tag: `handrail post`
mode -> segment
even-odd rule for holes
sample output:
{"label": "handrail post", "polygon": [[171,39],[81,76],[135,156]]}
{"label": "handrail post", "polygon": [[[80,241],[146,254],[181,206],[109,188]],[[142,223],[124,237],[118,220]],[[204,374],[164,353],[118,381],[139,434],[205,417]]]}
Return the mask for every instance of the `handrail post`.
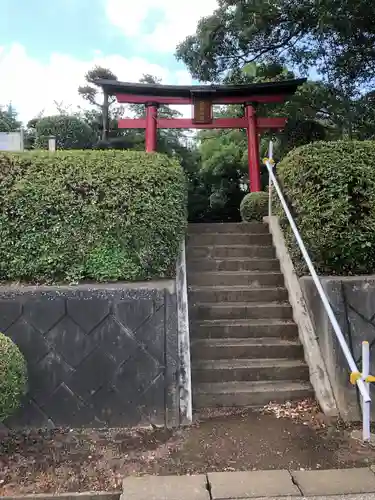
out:
{"label": "handrail post", "polygon": [[269,176],[268,194],[269,195],[268,204],[268,216],[271,217],[272,215],[272,196],[273,186],[271,177]]}
{"label": "handrail post", "polygon": [[[366,402],[362,395],[361,399],[362,407],[362,429],[363,441],[366,442],[370,441],[370,423],[371,415],[370,417],[371,407],[371,401]],[[368,341],[362,341],[362,378],[366,387],[369,392],[370,390],[370,384],[366,380],[370,373],[370,350]]]}
{"label": "handrail post", "polygon": [[[272,201],[273,185],[271,177],[269,173],[268,196],[269,194],[268,207],[268,216],[271,217],[272,215]],[[271,140],[269,146],[268,158],[271,162],[271,166],[273,166],[273,144]]]}

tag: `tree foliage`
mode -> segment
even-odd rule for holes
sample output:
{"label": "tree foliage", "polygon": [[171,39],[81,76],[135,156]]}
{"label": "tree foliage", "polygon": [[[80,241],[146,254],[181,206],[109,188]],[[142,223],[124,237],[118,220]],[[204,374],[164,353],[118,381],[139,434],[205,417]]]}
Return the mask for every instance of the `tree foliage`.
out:
{"label": "tree foliage", "polygon": [[[87,118],[91,118],[92,124],[91,123],[92,128],[97,129],[101,131],[101,139],[104,141],[108,139],[109,135],[109,131],[113,125],[113,121],[117,123],[116,117],[111,117],[110,114],[111,107],[115,104],[116,100],[115,96],[108,96],[105,92],[100,103],[99,99],[100,89],[97,84],[97,80],[101,79],[110,80],[117,80],[117,77],[110,69],[96,66],[87,72],[85,76],[86,84],[78,88],[78,92],[82,98],[94,106],[95,111],[85,117]],[[95,125],[93,128],[93,122]]]}
{"label": "tree foliage", "polygon": [[35,147],[45,149],[48,145],[48,138],[52,136],[56,138],[56,147],[59,149],[84,149],[91,148],[94,141],[94,136],[93,131],[89,126],[89,125],[75,116],[61,115],[57,115],[53,116],[46,116],[37,121],[35,125],[36,135]]}
{"label": "tree foliage", "polygon": [[305,71],[313,67],[331,83],[335,82],[337,87],[345,87],[347,93],[362,84],[372,84],[375,76],[375,3],[371,0],[279,0],[269,2],[262,2],[258,0],[220,0],[218,9],[210,16],[201,20],[198,25],[195,35],[187,37],[177,48],[177,57],[186,64],[194,77],[204,81],[217,81],[229,70],[235,70],[250,62],[275,62]]}
{"label": "tree foliage", "polygon": [[16,119],[18,115],[16,111],[13,106],[10,104],[5,107],[0,105],[0,132],[13,132],[18,131],[21,127],[21,122]]}

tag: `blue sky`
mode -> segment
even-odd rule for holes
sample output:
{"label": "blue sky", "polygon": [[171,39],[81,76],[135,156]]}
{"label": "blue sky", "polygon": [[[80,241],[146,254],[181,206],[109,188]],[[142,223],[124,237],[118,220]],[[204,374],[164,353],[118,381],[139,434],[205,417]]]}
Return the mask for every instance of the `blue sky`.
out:
{"label": "blue sky", "polygon": [[45,115],[56,111],[55,101],[74,110],[83,103],[77,94],[76,88],[82,83],[85,72],[96,64],[110,68],[123,81],[138,81],[143,73],[150,73],[162,78],[164,83],[185,84],[191,83],[191,79],[185,67],[174,58],[175,46],[189,34],[194,32],[198,19],[213,12],[217,0],[190,0],[186,3],[179,0],[80,0],[0,0],[0,105],[11,101],[19,112],[22,120],[27,121],[43,110]]}

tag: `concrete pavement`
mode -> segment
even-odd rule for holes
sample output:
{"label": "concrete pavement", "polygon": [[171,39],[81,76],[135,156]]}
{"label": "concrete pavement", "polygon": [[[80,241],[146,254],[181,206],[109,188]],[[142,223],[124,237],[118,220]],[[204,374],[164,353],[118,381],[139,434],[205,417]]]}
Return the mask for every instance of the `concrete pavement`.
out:
{"label": "concrete pavement", "polygon": [[123,482],[123,492],[120,500],[223,500],[266,499],[301,500],[306,498],[310,500],[324,500],[329,499],[344,500],[375,500],[375,466],[369,468],[300,471],[277,470],[270,470],[242,472],[218,472],[199,475],[183,476],[159,476],[127,477]]}

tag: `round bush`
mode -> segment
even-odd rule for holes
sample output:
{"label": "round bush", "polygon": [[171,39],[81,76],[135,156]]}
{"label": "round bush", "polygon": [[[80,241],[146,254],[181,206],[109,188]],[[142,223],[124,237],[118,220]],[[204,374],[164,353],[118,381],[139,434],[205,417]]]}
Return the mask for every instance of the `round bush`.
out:
{"label": "round bush", "polygon": [[268,212],[268,193],[263,191],[258,192],[248,193],[242,200],[240,207],[240,211],[242,220],[247,222],[250,221],[262,221],[264,216],[266,216]]}
{"label": "round bush", "polygon": [[13,175],[7,175],[4,181],[0,178],[0,197],[2,204],[0,211],[0,279],[8,281],[19,281],[36,283],[53,282],[136,280],[169,277],[173,275],[180,242],[186,227],[186,184],[183,171],[176,161],[163,155],[140,152],[113,150],[88,150],[84,151],[58,151],[52,154],[43,150],[10,155],[17,168],[12,169]]}
{"label": "round bush", "polygon": [[[301,147],[292,151],[278,165],[277,172],[294,215],[297,226],[313,261],[319,273],[339,275],[366,274],[375,272],[375,178],[374,174],[375,156],[375,142],[367,141],[340,141],[336,142],[319,142]],[[298,268],[299,274],[305,273],[305,269],[301,260],[288,223],[282,219],[287,241],[295,261],[299,262]]]}
{"label": "round bush", "polygon": [[21,398],[26,393],[27,385],[27,373],[26,364],[23,356],[17,347],[10,338],[0,332],[0,422],[2,422],[14,412],[19,406]]}

